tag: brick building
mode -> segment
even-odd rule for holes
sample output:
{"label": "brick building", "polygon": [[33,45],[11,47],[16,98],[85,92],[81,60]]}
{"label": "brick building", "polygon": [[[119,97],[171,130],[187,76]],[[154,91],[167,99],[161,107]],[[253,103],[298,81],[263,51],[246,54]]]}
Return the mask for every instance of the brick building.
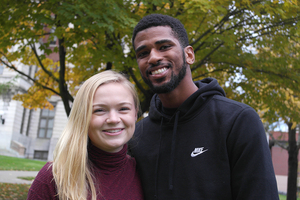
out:
{"label": "brick building", "polygon": [[[288,166],[288,154],[287,150],[282,148],[278,145],[275,144],[271,149],[272,160],[276,177],[277,179],[279,192],[286,193],[287,189]],[[288,139],[288,133],[286,132],[273,132],[272,134],[274,138],[275,139],[279,141],[281,143],[287,143]],[[298,155],[298,161],[300,161],[300,155]],[[298,134],[297,132],[296,139],[297,141],[298,139]],[[270,138],[271,142],[272,138]],[[299,173],[299,168],[298,171]]]}

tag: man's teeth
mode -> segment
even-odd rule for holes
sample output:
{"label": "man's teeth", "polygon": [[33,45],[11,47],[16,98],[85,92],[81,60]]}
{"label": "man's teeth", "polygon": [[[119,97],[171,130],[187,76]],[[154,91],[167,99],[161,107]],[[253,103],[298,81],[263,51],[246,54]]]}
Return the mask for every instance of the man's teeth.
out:
{"label": "man's teeth", "polygon": [[162,68],[154,71],[152,71],[152,75],[154,75],[162,73],[167,70],[166,68]]}
{"label": "man's teeth", "polygon": [[111,133],[115,133],[121,131],[123,129],[117,129],[115,130],[107,130],[107,132]]}

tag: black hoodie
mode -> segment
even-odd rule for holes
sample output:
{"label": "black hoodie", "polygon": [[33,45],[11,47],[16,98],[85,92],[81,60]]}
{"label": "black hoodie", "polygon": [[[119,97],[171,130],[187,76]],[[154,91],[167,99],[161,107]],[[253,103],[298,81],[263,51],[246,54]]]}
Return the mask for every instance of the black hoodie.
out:
{"label": "black hoodie", "polygon": [[149,112],[149,116],[137,123],[134,137],[130,142],[130,152],[136,159],[139,172],[141,176],[145,199],[172,199],[210,200],[253,199],[274,200],[279,199],[273,167],[264,129],[261,121],[255,110],[244,104],[226,98],[224,90],[219,85],[216,79],[207,78],[195,83],[199,89],[193,94],[179,107],[171,111],[162,107],[162,103],[156,94],[152,98]]}

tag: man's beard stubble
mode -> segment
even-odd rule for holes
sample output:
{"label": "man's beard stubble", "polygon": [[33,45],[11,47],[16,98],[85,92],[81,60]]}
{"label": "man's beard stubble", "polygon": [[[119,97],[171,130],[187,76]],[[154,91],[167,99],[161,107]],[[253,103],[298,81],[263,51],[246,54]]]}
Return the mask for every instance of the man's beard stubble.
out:
{"label": "man's beard stubble", "polygon": [[[179,71],[178,75],[174,75],[174,71],[172,71],[171,80],[168,82],[160,86],[154,86],[151,81],[143,76],[142,77],[144,81],[150,88],[154,93],[160,94],[164,93],[168,93],[172,91],[178,86],[181,81],[185,77],[186,73],[186,61],[184,51],[183,52],[183,56],[182,54],[183,60],[183,64],[181,67],[180,71]],[[161,81],[165,80],[164,79],[160,80]]]}

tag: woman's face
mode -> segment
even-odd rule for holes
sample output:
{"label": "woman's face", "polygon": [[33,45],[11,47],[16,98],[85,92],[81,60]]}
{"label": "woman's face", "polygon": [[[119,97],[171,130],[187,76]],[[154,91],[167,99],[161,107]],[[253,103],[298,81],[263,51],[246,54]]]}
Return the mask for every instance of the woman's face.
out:
{"label": "woman's face", "polygon": [[123,147],[123,145],[129,141],[133,135],[135,128],[135,124],[137,117],[137,112],[134,101],[133,96],[129,89],[125,87],[120,83],[109,83],[102,85],[96,90],[93,101],[92,115],[89,127],[89,132],[88,134],[92,144],[104,151],[109,152],[116,152],[120,151]]}

